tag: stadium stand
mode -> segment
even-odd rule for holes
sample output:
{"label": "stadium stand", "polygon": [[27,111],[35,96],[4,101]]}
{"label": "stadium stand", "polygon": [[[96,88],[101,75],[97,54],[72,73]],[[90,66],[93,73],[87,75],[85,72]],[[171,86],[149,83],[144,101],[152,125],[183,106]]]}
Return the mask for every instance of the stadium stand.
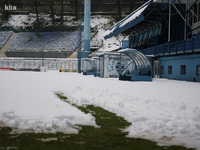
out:
{"label": "stadium stand", "polygon": [[1,49],[10,37],[11,36],[13,32],[12,31],[9,31],[5,32],[0,32],[0,49]]}
{"label": "stadium stand", "polygon": [[16,40],[13,42],[9,50],[12,51],[22,50],[29,51],[37,51],[41,49],[45,49],[55,51],[60,51],[64,50],[64,51],[68,50],[69,51],[73,51],[78,45],[77,41],[78,33],[76,32],[43,32],[36,34],[38,33],[30,32],[22,32],[18,33]]}
{"label": "stadium stand", "polygon": [[6,53],[7,56],[12,57],[34,57],[32,58],[38,57],[38,58],[42,57],[53,58],[57,58],[62,57],[60,58],[65,58],[72,54],[76,49],[78,46],[78,32],[39,32],[41,33],[35,32],[19,32],[21,33],[17,33],[17,37],[16,38],[12,43],[10,47]]}

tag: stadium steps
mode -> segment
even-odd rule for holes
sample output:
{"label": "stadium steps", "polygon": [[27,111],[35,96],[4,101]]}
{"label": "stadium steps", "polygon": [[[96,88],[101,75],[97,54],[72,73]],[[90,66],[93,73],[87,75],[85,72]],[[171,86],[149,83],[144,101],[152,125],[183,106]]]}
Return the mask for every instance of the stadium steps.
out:
{"label": "stadium steps", "polygon": [[16,37],[17,37],[17,33],[14,33],[14,31],[9,39],[1,49],[0,52],[0,57],[7,57],[5,54],[6,51],[8,51],[13,41],[15,41]]}
{"label": "stadium steps", "polygon": [[77,54],[78,54],[77,50],[76,50],[67,58],[77,58]]}
{"label": "stadium steps", "polygon": [[[77,58],[78,52],[78,46],[76,49],[68,58]],[[97,35],[98,31],[91,33],[91,40],[89,41],[92,41],[95,37]],[[80,43],[82,43],[81,46],[82,47],[84,47],[84,40]]]}

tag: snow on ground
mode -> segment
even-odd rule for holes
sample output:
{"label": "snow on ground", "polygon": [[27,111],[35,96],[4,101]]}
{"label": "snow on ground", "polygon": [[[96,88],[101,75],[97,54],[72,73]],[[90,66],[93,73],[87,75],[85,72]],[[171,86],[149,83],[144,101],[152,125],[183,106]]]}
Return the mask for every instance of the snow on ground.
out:
{"label": "snow on ground", "polygon": [[[93,53],[93,55],[100,55],[105,53],[106,52],[110,52],[116,50],[118,50],[119,49],[121,45],[119,41],[114,37],[111,38],[107,40],[104,39],[104,35],[108,27],[116,21],[112,20],[114,19],[109,17],[98,15],[91,17],[91,27],[93,28],[97,28],[98,33],[97,33],[95,37],[92,41],[91,44],[92,45],[96,44],[96,40],[97,41],[101,42],[102,40],[103,44],[101,48],[100,46],[100,49]],[[93,43],[94,41],[95,43]]]}
{"label": "snow on ground", "polygon": [[[77,133],[78,131],[76,124],[87,125],[95,126],[95,119],[90,115],[86,115],[76,108],[71,106],[67,103],[60,100],[55,96],[54,92],[58,92],[54,88],[56,84],[57,80],[60,81],[58,74],[54,74],[48,73],[47,74],[34,72],[2,72],[1,70],[0,75],[0,126],[5,124],[11,127],[16,127],[25,130],[39,132],[57,132],[57,131],[69,133]],[[64,81],[64,78],[60,79]]]}
{"label": "snow on ground", "polygon": [[44,131],[56,131],[57,129],[61,129],[66,132],[76,130],[75,124],[82,124],[95,125],[95,121],[93,117],[82,113],[78,110],[70,105],[59,100],[54,94],[55,91],[62,92],[69,98],[69,100],[79,105],[90,104],[102,107],[123,117],[133,124],[125,130],[129,132],[129,137],[140,137],[157,141],[161,144],[176,144],[191,147],[195,147],[200,150],[200,92],[200,83],[196,83],[163,79],[154,79],[153,82],[132,82],[120,81],[117,79],[104,79],[91,76],[85,76],[75,73],[60,73],[51,71],[42,73],[28,72],[6,72],[0,71],[0,124],[5,123],[10,126],[16,126],[22,128],[30,128],[39,132],[45,126],[49,127]]}
{"label": "snow on ground", "polygon": [[14,28],[18,28],[22,27],[23,28],[32,26],[34,22],[36,19],[36,15],[32,14],[28,14],[30,15],[11,15],[7,23],[5,23],[1,26],[13,26]]}

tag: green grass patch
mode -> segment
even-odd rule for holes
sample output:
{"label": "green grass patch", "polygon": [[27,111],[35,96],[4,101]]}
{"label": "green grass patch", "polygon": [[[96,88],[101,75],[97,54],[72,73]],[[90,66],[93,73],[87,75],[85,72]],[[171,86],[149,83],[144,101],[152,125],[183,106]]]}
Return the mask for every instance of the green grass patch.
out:
{"label": "green grass patch", "polygon": [[[75,104],[72,106],[75,106],[85,113],[91,113],[96,119],[96,123],[101,127],[97,128],[90,126],[79,126],[82,128],[78,134],[66,134],[62,133],[50,134],[39,133],[39,134],[32,133],[14,134],[9,133],[13,130],[9,128],[0,128],[0,150],[5,149],[9,147],[14,149],[23,150],[83,150],[167,150],[193,150],[191,149],[187,149],[183,147],[179,146],[162,147],[157,145],[156,143],[151,141],[137,138],[126,138],[127,132],[122,132],[122,130],[131,124],[125,120],[121,117],[116,116],[115,114],[105,110],[99,107],[91,106],[81,107],[83,106],[76,106]],[[56,94],[62,100],[68,102],[68,98],[62,95],[64,94]]]}
{"label": "green grass patch", "polygon": [[61,100],[65,102],[71,103],[70,102],[67,97],[62,94],[64,93],[55,92],[55,95]]}

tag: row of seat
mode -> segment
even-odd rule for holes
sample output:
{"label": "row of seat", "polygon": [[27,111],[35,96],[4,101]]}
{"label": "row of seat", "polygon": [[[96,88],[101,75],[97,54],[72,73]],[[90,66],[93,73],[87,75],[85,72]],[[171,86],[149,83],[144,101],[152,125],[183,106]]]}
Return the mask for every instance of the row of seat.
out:
{"label": "row of seat", "polygon": [[39,51],[43,50],[58,51],[74,51],[78,46],[78,32],[42,32],[38,33],[32,32],[19,32],[17,36],[13,43],[11,45],[9,49],[9,51],[16,51],[20,50],[31,51]]}

